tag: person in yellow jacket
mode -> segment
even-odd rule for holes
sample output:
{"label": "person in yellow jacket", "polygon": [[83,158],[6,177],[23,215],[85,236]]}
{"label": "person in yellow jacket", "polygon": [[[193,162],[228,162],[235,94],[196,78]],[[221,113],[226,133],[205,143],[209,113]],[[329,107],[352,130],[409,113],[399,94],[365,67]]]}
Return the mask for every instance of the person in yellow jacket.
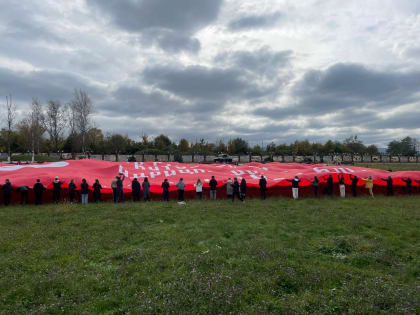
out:
{"label": "person in yellow jacket", "polygon": [[366,183],[365,184],[365,189],[366,187],[369,191],[370,196],[373,198],[374,198],[373,191],[373,180],[372,176],[367,177],[369,178],[363,179]]}

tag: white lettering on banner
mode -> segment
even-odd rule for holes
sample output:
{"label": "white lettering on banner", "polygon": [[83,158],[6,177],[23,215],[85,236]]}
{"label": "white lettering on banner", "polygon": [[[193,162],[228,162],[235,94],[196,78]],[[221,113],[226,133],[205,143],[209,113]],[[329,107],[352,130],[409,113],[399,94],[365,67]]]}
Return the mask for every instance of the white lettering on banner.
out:
{"label": "white lettering on banner", "polygon": [[198,173],[202,172],[200,173],[205,173],[206,171],[202,169],[194,169],[194,171],[193,169],[194,173],[198,174]]}
{"label": "white lettering on banner", "polygon": [[176,171],[172,170],[169,174],[169,171],[167,170],[165,170],[164,173],[166,177],[175,176],[176,175]]}
{"label": "white lettering on banner", "polygon": [[179,172],[181,174],[193,174],[193,172],[191,170],[187,169],[184,170],[180,169]]}
{"label": "white lettering on banner", "polygon": [[148,167],[150,171],[159,171],[159,167],[155,166],[156,167]]}
{"label": "white lettering on banner", "polygon": [[150,176],[152,179],[158,176],[161,176],[161,173],[159,172],[154,173],[156,172],[150,172]]}
{"label": "white lettering on banner", "polygon": [[134,162],[136,163],[133,165],[135,165],[135,169],[140,169],[145,170],[145,167],[143,166],[142,165],[143,162],[141,162],[139,166],[138,162]]}
{"label": "white lettering on banner", "polygon": [[314,171],[318,173],[324,173],[322,172],[329,173],[342,173],[347,174],[354,173],[355,171],[349,168],[333,168],[333,169],[335,172],[330,171],[329,169],[325,169],[313,168]]}
{"label": "white lettering on banner", "polygon": [[251,171],[247,170],[247,172],[250,176],[252,179],[258,179],[258,176],[255,175],[258,174],[258,171]]}
{"label": "white lettering on banner", "polygon": [[39,165],[20,165],[4,166],[0,167],[0,171],[14,171],[19,170],[25,168],[33,168],[37,169],[42,168],[56,168],[65,167],[69,165],[69,163],[67,162],[54,162],[54,163]]}
{"label": "white lettering on banner", "polygon": [[233,172],[231,173],[237,176],[243,175],[246,173],[244,171],[240,170],[234,170],[230,172]]}

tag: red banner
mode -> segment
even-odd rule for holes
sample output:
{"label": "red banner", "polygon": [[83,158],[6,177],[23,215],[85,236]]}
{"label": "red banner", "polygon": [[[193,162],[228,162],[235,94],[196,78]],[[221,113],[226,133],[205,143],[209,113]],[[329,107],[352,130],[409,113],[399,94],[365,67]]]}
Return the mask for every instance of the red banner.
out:
{"label": "red banner", "polygon": [[[317,175],[321,183],[325,183],[328,175],[333,175],[334,182],[338,181],[338,174],[344,174],[346,184],[351,184],[350,175],[355,175],[362,179],[372,176],[376,185],[385,186],[386,182],[381,179],[392,176],[394,186],[404,186],[402,179],[409,177],[413,180],[413,186],[417,186],[420,179],[420,171],[391,172],[382,170],[348,166],[327,166],[320,164],[279,163],[275,162],[263,164],[259,163],[249,163],[237,166],[225,164],[187,164],[172,162],[114,162],[90,160],[71,160],[51,163],[15,165],[0,163],[0,186],[8,178],[14,188],[25,185],[32,188],[38,177],[46,187],[51,189],[53,180],[57,175],[64,184],[65,189],[72,178],[78,187],[84,177],[91,186],[97,178],[103,187],[102,193],[111,193],[111,181],[120,173],[125,174],[124,191],[130,193],[132,179],[137,177],[141,183],[146,176],[150,180],[152,193],[162,193],[161,184],[166,177],[170,181],[171,191],[176,190],[175,185],[182,176],[186,185],[185,191],[194,191],[194,183],[200,178],[206,188],[211,177],[215,176],[219,186],[224,185],[228,178],[245,178],[248,187],[258,187],[259,180],[263,175],[267,180],[267,188],[284,187],[292,185],[285,179],[293,179],[296,175],[303,181],[299,184],[303,187],[312,185],[310,181]],[[364,181],[360,180],[358,186],[364,185]]]}

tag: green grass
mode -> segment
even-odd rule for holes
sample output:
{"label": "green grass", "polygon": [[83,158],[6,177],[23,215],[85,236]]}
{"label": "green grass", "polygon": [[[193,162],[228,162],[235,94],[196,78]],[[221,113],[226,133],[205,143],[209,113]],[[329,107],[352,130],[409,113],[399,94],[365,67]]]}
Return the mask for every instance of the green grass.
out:
{"label": "green grass", "polygon": [[185,207],[173,202],[167,204],[159,202],[133,204],[128,202],[123,204],[55,205],[0,208],[0,312],[6,314],[48,313],[53,314],[142,314],[146,313],[199,314],[243,314],[316,313],[320,314],[387,313],[420,312],[420,197],[391,198],[379,197],[373,200],[366,198],[350,199],[309,199],[294,201],[290,199],[248,200],[244,204],[227,201],[188,202]]}
{"label": "green grass", "polygon": [[390,170],[397,171],[420,171],[420,163],[357,163],[354,165],[361,167],[371,168],[387,170],[392,169]]}

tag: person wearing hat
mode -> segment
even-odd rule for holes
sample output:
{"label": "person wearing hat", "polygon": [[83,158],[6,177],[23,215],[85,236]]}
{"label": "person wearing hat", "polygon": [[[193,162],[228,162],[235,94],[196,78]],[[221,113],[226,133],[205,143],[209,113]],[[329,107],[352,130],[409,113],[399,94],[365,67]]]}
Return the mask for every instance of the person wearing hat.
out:
{"label": "person wearing hat", "polygon": [[60,200],[61,186],[64,183],[59,180],[58,176],[56,176],[53,182],[53,200],[55,203],[59,203]]}
{"label": "person wearing hat", "polygon": [[37,179],[35,185],[34,184],[33,189],[35,196],[35,205],[39,205],[42,204],[43,194],[43,192],[45,189],[44,185],[40,182],[40,179]]}

